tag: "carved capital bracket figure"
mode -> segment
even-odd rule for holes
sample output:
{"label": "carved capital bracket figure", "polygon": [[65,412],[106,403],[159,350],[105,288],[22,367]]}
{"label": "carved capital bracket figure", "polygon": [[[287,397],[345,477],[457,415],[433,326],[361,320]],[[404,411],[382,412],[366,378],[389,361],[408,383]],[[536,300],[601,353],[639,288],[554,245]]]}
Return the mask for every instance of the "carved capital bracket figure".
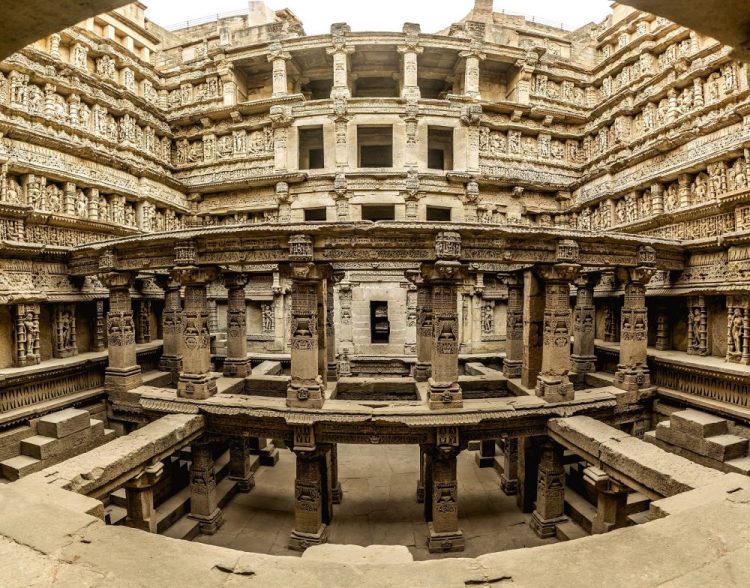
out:
{"label": "carved capital bracket figure", "polygon": [[224,375],[228,377],[241,378],[247,377],[251,372],[250,361],[247,355],[247,339],[245,287],[249,280],[249,275],[245,273],[227,270],[223,274],[224,285],[227,289],[227,353],[224,363]]}
{"label": "carved capital bracket figure", "polygon": [[[130,293],[130,289],[134,282],[135,272],[124,272],[106,271],[98,276],[103,285],[109,289],[109,311],[107,315],[108,365],[105,371],[105,388],[110,394],[115,393],[126,392],[141,385],[142,381],[141,369],[136,360],[135,328]],[[99,266],[102,271],[113,266],[111,257],[104,254],[100,260]]]}
{"label": "carved capital bracket figure", "polygon": [[217,269],[176,264],[171,274],[173,278],[185,287],[185,302],[180,322],[181,344],[183,364],[178,380],[178,395],[185,398],[202,399],[208,398],[216,393],[216,384],[215,377],[211,375],[209,312],[206,286],[217,278]]}
{"label": "carved capital bracket figure", "polygon": [[596,371],[596,358],[594,350],[595,328],[595,309],[593,296],[594,290],[600,278],[600,274],[593,272],[586,272],[573,282],[577,290],[573,321],[573,333],[574,337],[573,350],[571,356],[571,366],[576,378],[583,383],[585,374]]}
{"label": "carved capital bracket figure", "polygon": [[506,319],[506,354],[503,364],[503,373],[508,379],[521,377],[523,360],[523,278],[517,274],[510,273],[506,274],[499,274],[498,277],[507,288],[508,296]]}
{"label": "carved capital bracket figure", "polygon": [[621,268],[618,272],[618,277],[625,285],[624,301],[621,313],[620,338],[620,358],[614,384],[629,393],[621,399],[625,402],[634,402],[654,391],[650,382],[650,375],[647,365],[647,345],[648,321],[645,294],[646,285],[656,272],[652,254],[653,250],[649,247],[640,247],[638,261],[640,265],[631,269]]}

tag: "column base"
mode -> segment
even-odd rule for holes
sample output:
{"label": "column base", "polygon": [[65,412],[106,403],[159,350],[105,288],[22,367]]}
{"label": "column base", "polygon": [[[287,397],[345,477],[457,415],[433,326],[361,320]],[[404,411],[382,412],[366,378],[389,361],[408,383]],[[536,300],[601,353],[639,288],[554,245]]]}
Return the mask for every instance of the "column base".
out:
{"label": "column base", "polygon": [[334,362],[327,363],[327,379],[330,381],[338,381],[338,362]]}
{"label": "column base", "polygon": [[129,368],[113,368],[107,367],[105,371],[104,388],[109,392],[126,392],[142,385],[142,376],[141,367],[137,365]]}
{"label": "column base", "polygon": [[504,360],[502,370],[503,374],[506,378],[511,379],[520,378],[522,374],[522,360]]}
{"label": "column base", "polygon": [[557,525],[565,522],[569,519],[565,516],[562,516],[550,519],[543,519],[535,509],[532,515],[529,525],[539,538],[550,538],[556,536]]}
{"label": "column base", "polygon": [[189,518],[199,521],[199,528],[201,533],[207,535],[211,535],[215,534],[223,523],[223,514],[221,509],[217,508],[208,516],[189,513]]}
{"label": "column base", "polygon": [[431,375],[431,363],[416,363],[414,371],[414,379],[419,382],[423,382],[428,381]]}
{"label": "column base", "polygon": [[343,492],[342,487],[340,482],[332,489],[332,493],[331,495],[333,504],[341,504],[343,499]]}
{"label": "column base", "polygon": [[78,353],[77,349],[66,349],[68,350],[56,351],[54,352],[53,357],[56,358],[67,358],[72,357],[78,355]]}
{"label": "column base", "polygon": [[431,521],[428,525],[429,536],[427,543],[429,553],[437,553],[460,552],[465,550],[465,539],[461,530],[439,533],[435,531],[433,523]]}
{"label": "column base", "polygon": [[223,374],[225,377],[238,378],[245,378],[251,374],[251,366],[249,358],[226,358],[224,361]]}
{"label": "column base", "polygon": [[597,359],[596,356],[571,355],[571,372],[578,374],[582,374],[594,372],[596,371],[596,363]]}
{"label": "column base", "polygon": [[323,387],[321,383],[309,384],[298,384],[290,381],[287,391],[286,406],[297,408],[322,408],[324,401]]}
{"label": "column base", "polygon": [[575,395],[574,386],[569,380],[567,376],[559,377],[551,377],[540,375],[537,380],[536,389],[536,395],[551,403],[556,403],[569,401],[573,400]]}
{"label": "column base", "polygon": [[322,523],[317,533],[306,533],[295,530],[292,531],[288,545],[288,549],[303,552],[309,547],[315,545],[319,545],[327,542],[328,538],[328,527]]}
{"label": "column base", "polygon": [[177,397],[202,400],[209,398],[217,393],[217,387],[215,378],[209,374],[191,374],[181,373],[179,377],[177,387],[178,392]]}
{"label": "column base", "polygon": [[229,479],[236,482],[237,491],[241,493],[249,493],[255,486],[255,476],[253,475],[246,477],[241,478],[232,476],[230,474]]}
{"label": "column base", "polygon": [[650,397],[653,393],[655,389],[651,386],[649,369],[642,367],[632,368],[619,365],[613,382],[614,386],[628,392],[626,402],[635,402]]}
{"label": "column base", "polygon": [[432,410],[459,408],[463,407],[462,391],[457,382],[449,385],[437,384],[431,377],[428,379],[429,389],[429,395],[428,399],[429,407]]}
{"label": "column base", "polygon": [[157,534],[155,515],[154,517],[154,521],[146,520],[136,520],[126,519],[125,526],[147,532]]}
{"label": "column base", "polygon": [[503,473],[501,476],[501,489],[505,495],[509,496],[513,496],[518,494],[518,479],[514,478],[512,479],[506,478]]}

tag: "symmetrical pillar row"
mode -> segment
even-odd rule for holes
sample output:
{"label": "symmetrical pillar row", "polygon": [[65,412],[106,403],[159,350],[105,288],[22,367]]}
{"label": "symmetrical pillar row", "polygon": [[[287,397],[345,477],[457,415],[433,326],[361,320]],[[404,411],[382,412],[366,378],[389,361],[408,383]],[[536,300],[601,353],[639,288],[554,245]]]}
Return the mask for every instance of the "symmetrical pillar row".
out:
{"label": "symmetrical pillar row", "polygon": [[215,394],[217,390],[215,378],[211,374],[210,336],[209,325],[209,312],[207,294],[207,285],[217,278],[217,272],[211,269],[192,267],[184,267],[173,270],[173,277],[185,285],[185,302],[180,325],[181,337],[182,361],[183,365],[177,382],[178,396],[195,399],[205,399]]}
{"label": "symmetrical pillar row", "polygon": [[506,322],[506,354],[503,364],[503,374],[508,379],[521,377],[524,351],[523,336],[524,331],[523,326],[523,278],[515,274],[507,274],[501,278],[507,287],[508,295]]}
{"label": "symmetrical pillar row", "polygon": [[125,484],[127,516],[126,522],[128,526],[152,533],[158,533],[157,523],[158,523],[154,508],[154,487],[161,478],[164,470],[163,464],[159,462],[145,468],[139,475]]}
{"label": "symmetrical pillar row", "polygon": [[641,247],[639,254],[641,265],[635,268],[621,270],[619,278],[625,283],[625,295],[621,315],[620,357],[614,383],[618,387],[631,393],[632,400],[637,400],[639,393],[650,388],[650,376],[647,364],[647,343],[648,323],[645,296],[646,285],[654,274],[655,253],[651,247]]}
{"label": "symmetrical pillar row", "polygon": [[141,385],[142,381],[141,369],[137,362],[136,355],[135,329],[130,294],[130,288],[134,282],[135,274],[131,272],[107,272],[99,275],[101,281],[110,291],[109,297],[110,305],[107,317],[108,365],[105,371],[105,388],[110,392],[125,392]]}
{"label": "symmetrical pillar row", "polygon": [[199,521],[199,526],[202,533],[211,535],[215,533],[223,522],[223,515],[218,505],[216,487],[216,480],[214,468],[214,461],[211,442],[204,437],[191,443],[191,452],[192,460],[190,472],[191,504],[190,517]]}
{"label": "symmetrical pillar row", "polygon": [[572,316],[570,301],[570,284],[578,275],[580,268],[578,264],[562,263],[554,266],[540,268],[539,272],[545,283],[545,307],[543,317],[542,361],[541,370],[537,380],[536,395],[550,402],[560,402],[572,400],[574,396],[574,388],[568,376],[571,367],[570,348],[570,339]]}
{"label": "symmetrical pillar row", "polygon": [[224,276],[224,283],[227,289],[227,350],[223,372],[226,377],[241,378],[247,377],[251,372],[250,360],[247,354],[247,337],[245,287],[249,279],[247,273],[227,272]]}
{"label": "symmetrical pillar row", "polygon": [[537,485],[536,506],[529,524],[540,538],[555,537],[557,525],[568,520],[564,513],[564,497],[565,471],[563,465],[563,447],[552,440],[548,439],[542,444],[539,462]]}
{"label": "symmetrical pillar row", "polygon": [[457,481],[457,457],[460,450],[458,446],[458,431],[454,428],[447,427],[438,429],[436,446],[431,446],[426,466],[425,487],[425,513],[428,524],[428,550],[432,553],[452,552],[463,551],[465,544],[464,536],[459,527]]}
{"label": "symmetrical pillar row", "polygon": [[571,357],[572,372],[580,376],[596,371],[596,357],[594,348],[595,334],[595,309],[593,297],[594,290],[600,275],[593,273],[582,274],[574,283],[577,287],[576,304],[574,310],[573,332],[574,336],[573,349]]}
{"label": "symmetrical pillar row", "polygon": [[163,351],[159,366],[159,370],[173,373],[173,383],[175,383],[182,367],[181,334],[181,320],[182,306],[180,296],[180,283],[170,278],[164,286],[165,294],[165,302],[162,315]]}

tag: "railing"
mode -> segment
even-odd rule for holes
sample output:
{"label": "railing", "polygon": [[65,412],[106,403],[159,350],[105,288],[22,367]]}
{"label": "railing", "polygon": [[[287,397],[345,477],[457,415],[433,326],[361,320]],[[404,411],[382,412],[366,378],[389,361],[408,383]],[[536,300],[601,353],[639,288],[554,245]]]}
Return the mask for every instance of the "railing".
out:
{"label": "railing", "polygon": [[179,22],[163,27],[164,28],[169,31],[174,31],[210,23],[226,18],[241,16],[247,16],[247,10],[236,10],[228,12],[215,14]]}

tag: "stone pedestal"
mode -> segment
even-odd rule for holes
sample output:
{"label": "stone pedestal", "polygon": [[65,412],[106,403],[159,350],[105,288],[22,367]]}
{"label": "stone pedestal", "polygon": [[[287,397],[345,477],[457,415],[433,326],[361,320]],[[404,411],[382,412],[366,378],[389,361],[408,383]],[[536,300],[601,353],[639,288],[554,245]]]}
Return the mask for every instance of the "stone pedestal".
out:
{"label": "stone pedestal", "polygon": [[157,533],[157,519],[154,509],[154,486],[162,476],[164,468],[161,462],[148,467],[132,480],[125,484],[127,515],[126,525],[152,533]]}
{"label": "stone pedestal", "polygon": [[593,292],[599,277],[599,274],[584,274],[574,282],[577,288],[576,304],[574,310],[573,331],[574,339],[571,357],[571,367],[576,377],[581,383],[585,374],[596,371],[596,359],[594,347],[595,333],[595,308],[593,298]]}
{"label": "stone pedestal", "polygon": [[108,391],[117,392],[125,392],[141,385],[142,381],[141,368],[137,363],[136,356],[135,329],[131,304],[130,291],[135,275],[130,272],[111,272],[98,275],[100,280],[110,291],[110,305],[107,317],[108,365],[105,371],[105,387]]}
{"label": "stone pedestal", "polygon": [[191,445],[192,462],[190,472],[191,506],[190,517],[199,521],[200,532],[210,535],[215,533],[223,522],[223,515],[218,506],[216,492],[216,481],[214,469],[214,462],[210,442],[202,439],[194,441]]}
{"label": "stone pedestal", "polygon": [[508,298],[506,320],[506,354],[503,364],[503,373],[506,378],[521,378],[524,352],[523,333],[523,279],[514,274],[501,276],[508,290]]}
{"label": "stone pedestal", "polygon": [[541,448],[541,454],[539,462],[536,507],[531,517],[530,526],[540,538],[548,538],[556,536],[556,526],[568,519],[564,514],[564,492],[565,472],[563,466],[563,447],[548,439]]}
{"label": "stone pedestal", "polygon": [[209,315],[207,292],[207,285],[217,277],[216,270],[193,267],[183,267],[173,270],[173,277],[185,286],[185,303],[181,319],[181,331],[182,367],[177,384],[178,396],[195,399],[205,399],[215,394],[217,390],[215,378],[211,374]]}
{"label": "stone pedestal", "polygon": [[494,467],[496,447],[496,441],[493,439],[489,440],[482,440],[480,443],[480,447],[479,451],[475,453],[475,458],[477,465],[481,468]]}
{"label": "stone pedestal", "polygon": [[503,440],[502,446],[503,454],[503,472],[501,476],[501,488],[504,493],[509,496],[518,494],[518,462],[519,444],[517,438],[508,437]]}
{"label": "stone pedestal", "polygon": [[595,467],[588,467],[584,472],[584,478],[597,489],[597,513],[592,523],[592,534],[599,534],[608,532],[628,525],[627,514],[627,503],[628,489],[614,481],[603,471]]}
{"label": "stone pedestal", "polygon": [[564,402],[574,399],[574,387],[568,376],[571,364],[570,357],[570,340],[572,317],[570,302],[570,282],[577,277],[580,267],[576,264],[562,263],[554,266],[540,268],[539,272],[545,282],[545,306],[543,323],[544,327],[541,371],[538,377],[536,388],[536,395],[550,402]]}
{"label": "stone pedestal", "polygon": [[465,540],[459,526],[456,469],[457,448],[441,446],[433,449],[429,465],[430,469],[429,485],[426,480],[426,490],[430,494],[425,496],[425,501],[429,501],[431,508],[431,514],[428,524],[428,550],[432,553],[457,552],[463,551],[465,544]]}
{"label": "stone pedestal", "polygon": [[160,359],[159,370],[173,373],[173,383],[177,384],[177,379],[182,368],[181,337],[181,319],[182,307],[180,297],[180,283],[172,279],[168,279],[163,285],[165,292],[165,302],[162,315],[163,353]]}
{"label": "stone pedestal", "polygon": [[229,444],[230,450],[229,478],[236,481],[238,492],[247,493],[255,486],[255,478],[254,473],[251,469],[252,446],[249,438],[238,438],[231,439]]}
{"label": "stone pedestal", "polygon": [[289,549],[302,552],[312,545],[318,545],[326,542],[328,537],[327,521],[325,515],[326,488],[325,471],[323,464],[323,454],[319,448],[299,450],[295,449],[296,461],[295,496],[295,525],[289,540]]}
{"label": "stone pedestal", "polygon": [[235,378],[246,378],[251,372],[250,360],[247,355],[247,341],[245,289],[249,276],[243,273],[227,272],[223,277],[227,292],[228,307],[227,312],[227,353],[224,363],[223,376]]}

